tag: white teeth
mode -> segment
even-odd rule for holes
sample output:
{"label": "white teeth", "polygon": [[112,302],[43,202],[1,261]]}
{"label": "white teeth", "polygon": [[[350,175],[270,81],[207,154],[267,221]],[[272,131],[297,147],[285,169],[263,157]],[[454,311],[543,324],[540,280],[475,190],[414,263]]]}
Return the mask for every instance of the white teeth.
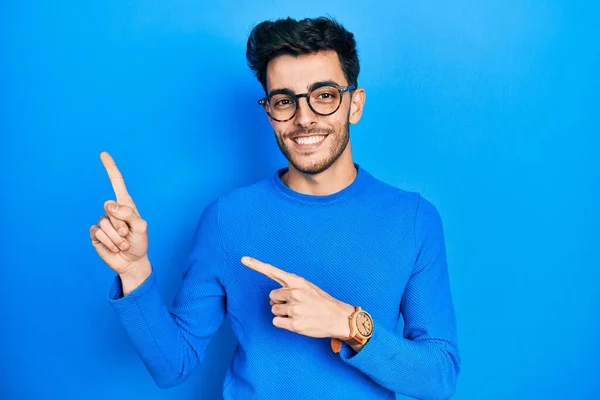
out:
{"label": "white teeth", "polygon": [[297,143],[303,145],[310,145],[318,143],[322,141],[325,137],[326,136],[310,136],[308,137],[302,137],[294,138],[293,140]]}

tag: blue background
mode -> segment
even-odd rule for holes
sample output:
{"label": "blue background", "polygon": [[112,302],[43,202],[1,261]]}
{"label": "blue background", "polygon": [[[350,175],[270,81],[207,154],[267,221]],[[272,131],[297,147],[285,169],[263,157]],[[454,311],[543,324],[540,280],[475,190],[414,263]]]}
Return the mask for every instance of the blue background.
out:
{"label": "blue background", "polygon": [[115,198],[98,154],[105,149],[114,156],[143,217],[149,222],[150,255],[166,301],[172,299],[199,214],[210,200],[229,189],[259,180],[285,164],[264,113],[255,102],[263,92],[244,61],[247,35],[255,23],[275,17],[333,15],[357,36],[362,69],[358,83],[367,89],[367,103],[362,121],[351,129],[355,160],[381,179],[405,189],[419,191],[438,207],[444,222],[463,364],[455,399],[600,399],[599,290],[599,148],[600,38],[593,21],[600,10],[597,2],[551,1],[497,1],[479,2],[463,1],[329,2],[277,2],[121,1],[83,2],[3,1],[0,7],[0,127],[2,286],[0,293],[0,398],[5,399],[102,399],[115,398],[176,399],[219,398],[224,371],[230,360],[235,338],[225,323],[210,346],[206,359],[183,385],[169,390],[157,389],[106,301],[106,292],[114,274],[94,252],[87,229],[103,214],[103,202]]}

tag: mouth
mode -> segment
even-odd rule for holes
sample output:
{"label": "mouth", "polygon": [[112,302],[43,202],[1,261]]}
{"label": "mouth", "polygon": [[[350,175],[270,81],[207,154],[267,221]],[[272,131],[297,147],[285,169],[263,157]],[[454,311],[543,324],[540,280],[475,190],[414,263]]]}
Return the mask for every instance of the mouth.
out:
{"label": "mouth", "polygon": [[295,147],[299,150],[304,150],[302,151],[310,150],[314,150],[318,148],[324,141],[328,134],[324,135],[320,135],[300,136],[290,139],[295,143]]}

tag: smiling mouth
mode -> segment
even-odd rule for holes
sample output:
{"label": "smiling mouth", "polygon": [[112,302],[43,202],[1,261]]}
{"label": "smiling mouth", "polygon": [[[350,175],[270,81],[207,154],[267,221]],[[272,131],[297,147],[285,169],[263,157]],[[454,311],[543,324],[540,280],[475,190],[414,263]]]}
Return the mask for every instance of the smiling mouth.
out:
{"label": "smiling mouth", "polygon": [[296,144],[303,145],[313,145],[321,143],[328,135],[313,135],[311,136],[304,136],[293,138],[292,139]]}

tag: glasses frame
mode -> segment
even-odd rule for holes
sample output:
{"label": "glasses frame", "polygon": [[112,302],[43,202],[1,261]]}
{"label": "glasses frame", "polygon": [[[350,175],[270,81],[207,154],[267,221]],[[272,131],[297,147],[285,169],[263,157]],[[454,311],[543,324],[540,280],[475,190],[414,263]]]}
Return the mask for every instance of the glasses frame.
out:
{"label": "glasses frame", "polygon": [[[277,90],[258,100],[258,104],[262,106],[271,119],[280,122],[286,122],[294,118],[297,112],[299,104],[299,99],[303,97],[305,98],[310,109],[316,114],[322,116],[328,116],[333,114],[339,110],[343,100],[343,94],[356,89],[357,87],[353,85],[343,86],[332,84],[324,84],[316,87],[305,93],[297,94],[293,93],[291,90],[285,89]],[[324,87],[332,87],[337,89],[340,94],[340,100],[336,108],[332,112],[324,114],[316,111],[310,103],[310,96],[313,91],[323,88]],[[270,101],[273,96],[278,94],[287,94],[294,99],[295,105],[294,112],[290,118],[283,120],[276,119],[268,110],[270,106]]]}

